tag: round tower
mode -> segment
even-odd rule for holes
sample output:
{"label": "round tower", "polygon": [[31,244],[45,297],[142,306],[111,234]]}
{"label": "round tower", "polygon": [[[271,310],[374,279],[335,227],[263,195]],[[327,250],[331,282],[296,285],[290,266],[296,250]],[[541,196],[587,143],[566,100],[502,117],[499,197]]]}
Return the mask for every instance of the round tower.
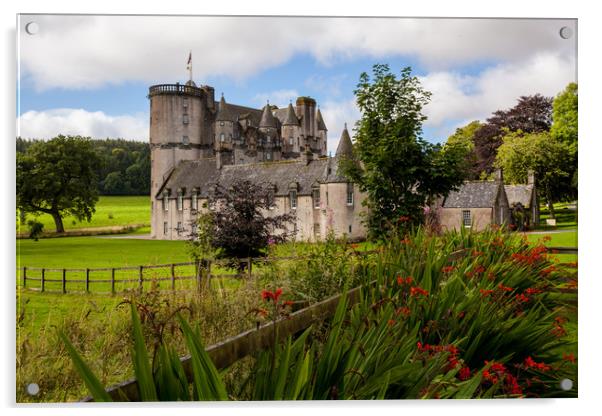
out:
{"label": "round tower", "polygon": [[206,120],[210,120],[210,115],[206,103],[206,91],[196,86],[193,81],[189,81],[185,84],[163,84],[150,86],[148,97],[150,101],[150,132],[149,136],[151,148],[151,197],[155,196],[171,171],[181,160],[196,160],[208,153],[212,153],[212,143],[206,132]]}

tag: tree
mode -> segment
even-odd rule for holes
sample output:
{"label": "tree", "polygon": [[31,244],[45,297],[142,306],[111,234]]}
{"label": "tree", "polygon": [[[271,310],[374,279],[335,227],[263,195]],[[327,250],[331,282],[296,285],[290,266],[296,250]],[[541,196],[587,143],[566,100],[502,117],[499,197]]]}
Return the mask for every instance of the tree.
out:
{"label": "tree", "polygon": [[517,105],[508,110],[497,110],[474,134],[475,153],[477,157],[476,167],[471,176],[477,177],[483,172],[488,174],[492,172],[497,150],[502,143],[502,139],[507,131],[521,131],[525,133],[535,133],[549,131],[552,121],[552,99],[538,94],[530,96],[520,96]]}
{"label": "tree", "polygon": [[53,217],[57,232],[64,232],[62,217],[66,214],[71,214],[81,221],[85,218],[88,222],[95,211],[95,204],[98,199],[98,180],[96,172],[99,167],[99,159],[92,146],[90,139],[77,136],[64,136],[60,135],[48,141],[36,141],[27,148],[26,152],[17,154],[16,188],[17,192],[17,208],[27,213],[47,213]]}
{"label": "tree", "polygon": [[551,127],[550,132],[553,138],[566,144],[569,149],[569,156],[573,162],[574,169],[572,172],[572,185],[577,192],[577,171],[578,137],[578,87],[576,83],[570,83],[561,93],[556,96],[553,103],[553,123]]}
{"label": "tree", "polygon": [[411,76],[411,68],[404,68],[399,78],[392,74],[387,65],[378,64],[373,67],[373,81],[366,73],[362,73],[355,94],[362,116],[356,125],[354,156],[361,163],[353,163],[350,159],[343,163],[344,172],[368,195],[366,202],[369,209],[367,224],[372,237],[378,237],[388,225],[395,223],[401,218],[406,225],[422,223],[424,207],[438,196],[442,196],[462,183],[465,173],[462,168],[462,146],[450,145],[444,151],[441,145],[433,145],[421,138],[422,124],[426,119],[422,112],[422,107],[429,102],[430,93],[424,90],[416,77]]}
{"label": "tree", "polygon": [[[447,139],[445,146],[459,146],[464,149],[466,169],[469,173],[474,173],[476,170],[477,157],[475,152],[474,139],[476,131],[484,125],[479,121],[473,121],[463,127],[457,128],[455,132]],[[473,175],[472,179],[477,179]]]}
{"label": "tree", "polygon": [[198,225],[204,227],[197,235],[208,238],[213,249],[221,257],[235,258],[254,257],[262,255],[270,244],[285,242],[293,233],[289,228],[294,222],[294,215],[286,214],[271,216],[266,215],[274,205],[273,187],[268,184],[261,185],[244,180],[236,180],[230,187],[226,188],[218,184],[208,198],[207,202],[209,218],[203,216]]}
{"label": "tree", "polygon": [[528,171],[533,169],[537,183],[537,189],[540,196],[548,205],[552,218],[554,218],[553,203],[574,198],[575,194],[571,183],[573,167],[573,163],[568,156],[570,151],[568,144],[555,139],[547,132],[525,134],[519,131],[508,133],[503,139],[503,144],[499,147],[495,165],[503,169],[505,178],[509,181],[515,183],[524,183],[527,178]]}

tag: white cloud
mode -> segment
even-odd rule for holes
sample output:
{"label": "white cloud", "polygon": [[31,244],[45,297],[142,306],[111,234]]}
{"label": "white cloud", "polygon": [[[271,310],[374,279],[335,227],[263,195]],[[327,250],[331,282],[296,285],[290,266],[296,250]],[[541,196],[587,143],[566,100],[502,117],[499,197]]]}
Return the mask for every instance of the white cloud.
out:
{"label": "white cloud", "polygon": [[120,138],[144,141],[148,140],[148,114],[110,116],[101,111],[91,112],[81,109],[60,108],[43,111],[29,111],[21,115],[17,120],[17,135],[24,138],[31,138],[46,139],[54,137],[60,134],[88,136],[101,139],[108,138]]}
{"label": "white cloud", "polygon": [[[572,58],[553,53],[541,53],[521,62],[499,64],[488,68],[475,76],[465,75],[450,71],[432,72],[420,79],[425,89],[432,92],[431,102],[425,107],[425,114],[429,117],[426,125],[442,133],[445,128],[449,128],[450,120],[465,121],[484,120],[490,116],[492,112],[513,107],[519,97],[539,93],[546,96],[555,96],[570,82],[576,81],[575,63]],[[446,137],[454,131],[447,131]]]}
{"label": "white cloud", "polygon": [[[570,26],[576,31],[575,20],[488,19],[309,18],[144,16],[48,16],[21,16],[19,30],[21,77],[31,80],[39,90],[57,87],[70,88],[95,88],[106,84],[137,80],[149,83],[183,80],[188,51],[192,49],[195,80],[202,80],[210,75],[228,76],[235,80],[245,79],[261,71],[284,63],[297,53],[311,54],[323,65],[359,56],[378,58],[388,55],[413,55],[430,69],[441,70],[483,61],[518,61],[539,52],[554,52],[566,56],[575,54],[575,37],[569,40],[561,39],[558,32],[561,26]],[[33,36],[25,34],[24,27],[32,19],[39,24],[39,33]]]}
{"label": "white cloud", "polygon": [[324,119],[325,124],[328,129],[328,138],[327,149],[334,155],[345,124],[347,122],[348,131],[353,139],[353,129],[355,123],[361,116],[360,112],[355,102],[355,98],[350,100],[336,101],[327,101],[321,104],[320,109]]}
{"label": "white cloud", "polygon": [[255,95],[254,100],[263,108],[266,104],[269,99],[270,105],[276,105],[280,108],[288,106],[289,102],[291,101],[295,102],[296,98],[299,97],[299,93],[293,89],[283,89],[265,93],[260,93]]}

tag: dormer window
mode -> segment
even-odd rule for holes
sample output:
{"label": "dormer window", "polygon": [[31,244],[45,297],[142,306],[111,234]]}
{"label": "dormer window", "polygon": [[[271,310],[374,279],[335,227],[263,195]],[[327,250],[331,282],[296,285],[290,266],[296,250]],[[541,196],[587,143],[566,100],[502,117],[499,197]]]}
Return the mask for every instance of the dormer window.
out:
{"label": "dormer window", "polygon": [[182,211],[183,209],[183,191],[181,190],[178,191],[177,200],[177,209],[178,211]]}
{"label": "dormer window", "polygon": [[167,191],[163,193],[163,209],[164,211],[168,211],[169,209],[169,200],[168,196],[169,194]]}
{"label": "dormer window", "polygon": [[198,210],[198,192],[195,188],[195,190],[193,190],[191,197],[191,209],[195,211]]}

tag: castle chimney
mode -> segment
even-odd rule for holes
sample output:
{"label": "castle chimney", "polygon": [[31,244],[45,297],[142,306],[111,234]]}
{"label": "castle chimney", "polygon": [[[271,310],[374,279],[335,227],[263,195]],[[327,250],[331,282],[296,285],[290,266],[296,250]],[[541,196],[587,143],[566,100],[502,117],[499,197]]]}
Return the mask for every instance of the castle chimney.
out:
{"label": "castle chimney", "polygon": [[531,185],[534,184],[535,184],[535,175],[534,170],[530,169],[527,172],[527,184]]}
{"label": "castle chimney", "polygon": [[503,172],[502,168],[497,168],[494,172],[494,177],[496,181],[504,183],[503,182]]}
{"label": "castle chimney", "polygon": [[308,164],[313,160],[313,152],[310,151],[312,150],[307,149],[304,153],[304,155],[303,159],[307,165]]}

